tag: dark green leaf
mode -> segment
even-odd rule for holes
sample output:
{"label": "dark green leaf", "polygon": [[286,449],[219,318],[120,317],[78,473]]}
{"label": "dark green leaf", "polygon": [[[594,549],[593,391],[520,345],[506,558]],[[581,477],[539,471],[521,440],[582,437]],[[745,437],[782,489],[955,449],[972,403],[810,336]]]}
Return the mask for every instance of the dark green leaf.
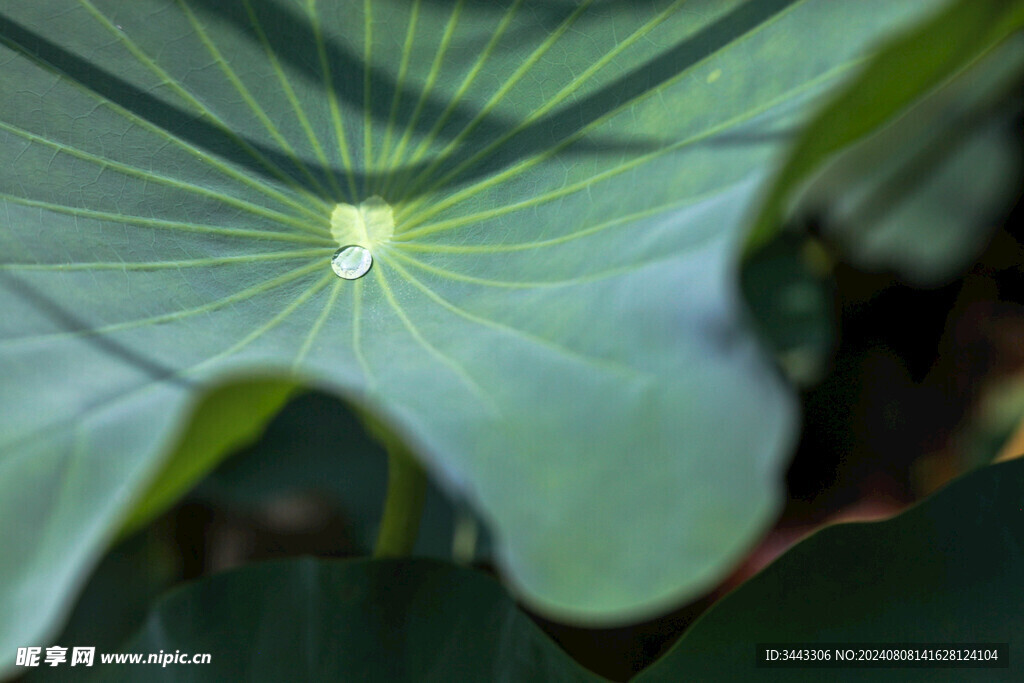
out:
{"label": "dark green leaf", "polygon": [[[306,559],[261,564],[209,578],[171,593],[156,606],[142,630],[122,646],[122,652],[210,653],[212,664],[189,666],[188,681],[215,681],[596,681],[600,678],[584,670],[554,644],[519,609],[496,582],[482,574],[432,561],[321,561]],[[112,667],[97,671],[105,681],[180,681],[184,665],[161,667],[140,665]]]}
{"label": "dark green leaf", "polygon": [[[713,607],[664,658],[636,679],[641,682],[690,680],[711,681],[916,681],[1020,681],[1024,667],[1024,594],[1019,587],[1024,571],[1024,460],[979,469],[894,519],[875,523],[843,524],[823,529],[802,542]],[[766,643],[1009,643],[1010,668],[969,671],[961,669],[803,669],[769,670],[755,668],[755,644]]]}

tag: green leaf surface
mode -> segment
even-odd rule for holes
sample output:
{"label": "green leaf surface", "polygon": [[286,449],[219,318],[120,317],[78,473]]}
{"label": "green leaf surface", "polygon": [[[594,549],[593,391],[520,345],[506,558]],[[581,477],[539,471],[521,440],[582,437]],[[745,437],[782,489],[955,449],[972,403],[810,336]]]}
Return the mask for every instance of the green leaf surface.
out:
{"label": "green leaf surface", "polygon": [[[172,592],[157,603],[141,630],[121,646],[120,651],[210,653],[211,664],[188,666],[189,681],[456,681],[603,681],[579,666],[524,615],[496,581],[480,573],[429,560],[323,561],[304,559],[259,564],[208,578]],[[183,666],[125,666],[96,669],[105,681],[181,681]]]}
{"label": "green leaf surface", "polygon": [[[1019,587],[1024,571],[1024,460],[978,469],[898,517],[883,522],[842,524],[826,528],[806,539],[716,605],[692,627],[669,653],[635,680],[641,682],[690,680],[711,681],[915,681],[1020,681],[1024,667],[1024,645],[1018,637],[1024,627],[1024,595]],[[755,669],[755,644],[770,643],[1009,643],[1009,668],[978,670],[930,668],[924,669]]]}
{"label": "green leaf surface", "polygon": [[[745,212],[810,107],[861,65],[874,41],[936,6],[912,0],[837,3],[826,0],[648,2],[289,1],[41,0],[4,6],[0,21],[0,306],[0,454],[0,587],[0,658],[13,657],[15,644],[45,640],[82,576],[160,467],[178,424],[201,393],[228,374],[281,372],[349,398],[401,435],[445,488],[470,501],[494,532],[504,574],[527,600],[550,614],[601,621],[632,619],[704,590],[742,554],[776,510],[780,468],[794,435],[794,402],[744,324],[734,271]],[[361,235],[375,262],[363,279],[342,280],[329,267],[340,235]],[[394,235],[331,223],[375,195],[394,209]]]}
{"label": "green leaf surface", "polygon": [[766,195],[746,245],[748,251],[755,250],[768,241],[779,228],[795,197],[803,186],[833,155],[905,114],[916,103],[987,55],[1024,26],[1024,3],[1019,0],[954,0],[938,14],[897,38],[880,50],[858,77],[849,82],[803,130]]}

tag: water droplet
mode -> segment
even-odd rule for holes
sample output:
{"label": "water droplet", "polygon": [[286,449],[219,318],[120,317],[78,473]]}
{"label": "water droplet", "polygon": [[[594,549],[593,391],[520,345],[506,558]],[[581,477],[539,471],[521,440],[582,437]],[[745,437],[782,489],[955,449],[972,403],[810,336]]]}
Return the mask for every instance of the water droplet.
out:
{"label": "water droplet", "polygon": [[373,263],[372,256],[368,250],[358,245],[350,245],[338,249],[334,254],[331,261],[332,270],[341,278],[353,280],[363,277],[370,269]]}

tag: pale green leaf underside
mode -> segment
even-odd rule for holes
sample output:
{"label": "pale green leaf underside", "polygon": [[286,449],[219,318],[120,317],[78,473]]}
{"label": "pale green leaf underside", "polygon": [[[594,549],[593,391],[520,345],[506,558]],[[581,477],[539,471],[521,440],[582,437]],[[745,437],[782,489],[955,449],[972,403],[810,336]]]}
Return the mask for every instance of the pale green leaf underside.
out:
{"label": "pale green leaf underside", "polygon": [[[779,151],[816,97],[856,69],[874,39],[934,6],[914,0],[839,3],[823,0],[645,2],[300,1],[42,0],[5,6],[0,21],[0,306],[0,519],[0,653],[42,638],[160,460],[194,394],[227,373],[276,368],[362,401],[403,434],[444,484],[476,505],[495,530],[506,574],[528,600],[552,613],[592,619],[628,618],[704,588],[733,562],[774,511],[780,466],[793,432],[793,403],[742,323],[732,270],[742,219]],[[333,276],[330,215],[337,203],[357,204],[375,194],[394,206],[396,235],[375,248],[371,273],[351,283]]]}

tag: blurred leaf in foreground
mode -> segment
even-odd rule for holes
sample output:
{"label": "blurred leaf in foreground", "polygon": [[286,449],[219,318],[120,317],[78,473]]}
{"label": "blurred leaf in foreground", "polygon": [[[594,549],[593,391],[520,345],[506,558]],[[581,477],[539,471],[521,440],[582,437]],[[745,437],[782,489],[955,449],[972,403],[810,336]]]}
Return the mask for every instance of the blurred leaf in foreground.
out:
{"label": "blurred leaf in foreground", "polygon": [[[189,681],[303,681],[549,681],[582,682],[603,680],[581,668],[522,613],[497,582],[478,572],[427,560],[382,560],[326,561],[304,559],[264,563],[207,578],[171,593],[158,603],[144,628],[120,648],[124,652],[166,652],[211,653],[211,664],[188,666]],[[179,681],[183,665],[162,668],[142,665],[110,667],[102,671],[102,681]]]}
{"label": "blurred leaf in foreground", "polygon": [[[669,653],[636,680],[643,683],[689,679],[705,681],[894,681],[899,683],[968,680],[1003,681],[1021,681],[1024,644],[1018,636],[1024,629],[1024,594],[1019,587],[1024,571],[1024,460],[979,469],[895,518],[883,522],[844,524],[827,527],[807,538],[720,602],[698,620]],[[1010,668],[972,672],[959,669],[796,669],[772,670],[755,668],[755,643],[955,643],[1010,642]]]}

